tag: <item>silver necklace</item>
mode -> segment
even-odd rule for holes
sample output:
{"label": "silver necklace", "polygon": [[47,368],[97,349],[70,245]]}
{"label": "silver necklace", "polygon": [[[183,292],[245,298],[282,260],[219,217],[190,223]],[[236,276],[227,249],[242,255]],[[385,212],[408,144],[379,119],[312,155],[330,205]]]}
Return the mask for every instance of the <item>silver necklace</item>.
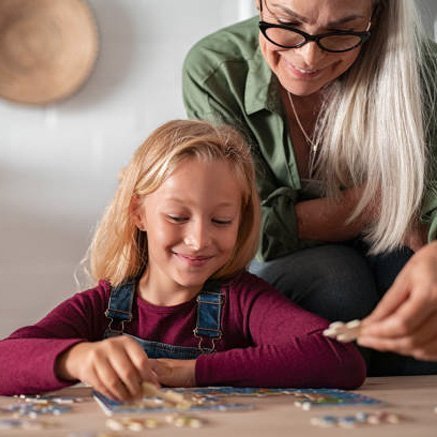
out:
{"label": "silver necklace", "polygon": [[314,143],[304,128],[298,115],[292,98],[290,92],[287,91],[288,98],[295,118],[300,129],[306,141],[310,147],[310,151],[309,168],[308,170],[309,174],[309,178],[311,178],[313,174],[317,153],[318,147],[317,143]]}

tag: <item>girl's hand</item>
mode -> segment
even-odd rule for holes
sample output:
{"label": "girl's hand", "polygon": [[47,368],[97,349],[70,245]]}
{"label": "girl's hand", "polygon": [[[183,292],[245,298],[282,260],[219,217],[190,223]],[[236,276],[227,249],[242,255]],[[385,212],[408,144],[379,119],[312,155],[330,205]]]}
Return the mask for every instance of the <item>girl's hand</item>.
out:
{"label": "girl's hand", "polygon": [[68,380],[79,380],[92,386],[98,391],[111,398],[124,401],[129,401],[140,398],[142,394],[142,381],[149,381],[159,386],[157,378],[151,368],[149,360],[145,352],[135,340],[127,336],[119,336],[96,342],[85,342],[77,344],[59,356],[56,366],[56,372],[59,377]]}
{"label": "girl's hand", "polygon": [[191,360],[161,359],[150,359],[151,368],[156,375],[160,384],[171,387],[194,387],[196,383],[195,380],[195,359]]}
{"label": "girl's hand", "polygon": [[416,252],[400,273],[392,286],[370,316],[363,320],[361,333],[358,341],[360,345],[384,351],[390,351],[406,355],[410,355],[420,360],[437,361],[437,241],[427,245]]}

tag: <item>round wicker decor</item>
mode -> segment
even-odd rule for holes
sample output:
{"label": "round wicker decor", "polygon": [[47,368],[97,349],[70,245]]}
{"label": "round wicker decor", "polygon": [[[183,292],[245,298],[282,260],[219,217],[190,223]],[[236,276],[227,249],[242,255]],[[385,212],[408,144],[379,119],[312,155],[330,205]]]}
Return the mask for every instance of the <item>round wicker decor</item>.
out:
{"label": "round wicker decor", "polygon": [[98,53],[98,34],[93,14],[87,4],[81,0],[0,0],[0,96],[16,102],[32,104],[45,104],[65,98],[78,90],[91,73]]}

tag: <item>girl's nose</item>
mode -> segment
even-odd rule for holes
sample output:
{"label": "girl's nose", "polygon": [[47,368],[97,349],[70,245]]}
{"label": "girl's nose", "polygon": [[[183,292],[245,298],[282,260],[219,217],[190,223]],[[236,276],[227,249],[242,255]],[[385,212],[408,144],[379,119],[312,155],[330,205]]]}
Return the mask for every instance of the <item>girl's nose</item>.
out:
{"label": "girl's nose", "polygon": [[202,221],[193,222],[187,227],[186,232],[184,239],[184,243],[188,246],[194,250],[198,251],[205,247],[209,246],[210,240],[209,226]]}

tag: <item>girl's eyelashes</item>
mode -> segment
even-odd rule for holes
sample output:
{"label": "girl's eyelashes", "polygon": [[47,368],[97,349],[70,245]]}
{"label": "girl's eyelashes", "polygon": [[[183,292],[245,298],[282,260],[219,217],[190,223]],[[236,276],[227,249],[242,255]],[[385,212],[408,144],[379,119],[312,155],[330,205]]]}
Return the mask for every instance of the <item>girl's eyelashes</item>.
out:
{"label": "girl's eyelashes", "polygon": [[232,224],[232,220],[230,219],[212,219],[213,222],[218,225],[223,226],[229,225]]}
{"label": "girl's eyelashes", "polygon": [[176,215],[172,215],[168,214],[167,217],[169,220],[175,223],[182,223],[188,220],[188,217]]}
{"label": "girl's eyelashes", "polygon": [[[169,221],[178,224],[188,222],[189,218],[190,217],[177,215],[167,214],[166,216]],[[224,218],[212,218],[211,221],[215,224],[220,226],[224,226],[229,225],[232,223],[232,219]]]}

